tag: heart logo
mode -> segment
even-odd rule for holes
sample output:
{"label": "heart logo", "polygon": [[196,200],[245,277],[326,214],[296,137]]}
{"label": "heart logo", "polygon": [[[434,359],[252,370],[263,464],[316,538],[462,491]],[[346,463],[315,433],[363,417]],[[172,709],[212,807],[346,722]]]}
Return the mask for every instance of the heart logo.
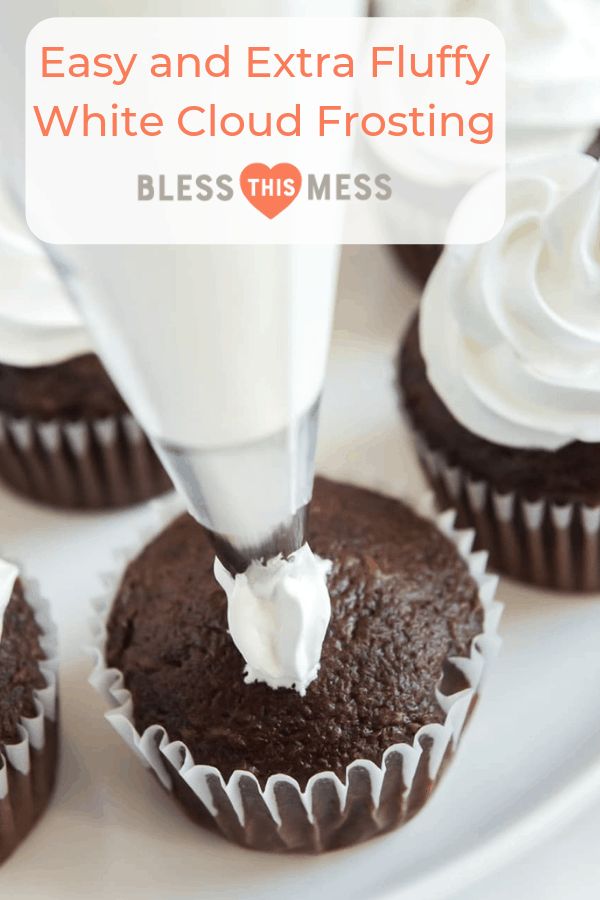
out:
{"label": "heart logo", "polygon": [[301,172],[293,165],[289,163],[280,163],[272,167],[259,163],[252,163],[245,167],[240,176],[240,186],[245,197],[254,207],[269,219],[273,219],[289,206],[299,194],[302,182]]}

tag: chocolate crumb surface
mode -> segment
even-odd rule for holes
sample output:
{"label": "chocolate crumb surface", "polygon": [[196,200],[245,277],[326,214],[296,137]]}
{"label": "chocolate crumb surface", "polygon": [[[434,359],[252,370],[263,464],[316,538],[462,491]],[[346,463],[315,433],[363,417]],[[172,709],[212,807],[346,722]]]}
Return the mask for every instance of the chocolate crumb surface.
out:
{"label": "chocolate crumb surface", "polygon": [[34,702],[34,691],[45,687],[46,682],[37,664],[46,657],[40,645],[41,630],[35,620],[34,612],[25,599],[22,583],[17,579],[8,605],[4,613],[2,633],[0,640],[0,748],[20,741],[18,726],[21,717],[33,717],[36,713]]}
{"label": "chocolate crumb surface", "polygon": [[216,766],[227,779],[236,768],[253,772],[263,784],[270,774],[284,773],[295,777],[303,787],[310,775],[330,769],[343,778],[347,764],[360,757],[380,763],[385,750],[397,742],[412,742],[420,726],[445,720],[435,695],[435,687],[448,668],[448,656],[468,656],[473,638],[482,631],[483,615],[476,584],[454,546],[433,524],[417,516],[404,503],[352,486],[317,478],[310,515],[309,542],[314,552],[334,562],[328,582],[333,614],[324,644],[320,672],[303,697],[293,690],[243,683],[244,662],[227,631],[226,598],[212,576],[214,552],[205,531],[187,514],[175,520],[127,568],[109,618],[106,651],[107,664],[121,670],[133,698],[135,724],[139,731],[159,722],[172,740],[184,740],[197,763]]}
{"label": "chocolate crumb surface", "polygon": [[104,369],[98,357],[93,354],[85,354],[62,362],[46,366],[22,367],[0,363],[0,411],[18,418],[27,417],[43,421],[58,419],[66,421],[93,420],[127,412],[126,405]]}

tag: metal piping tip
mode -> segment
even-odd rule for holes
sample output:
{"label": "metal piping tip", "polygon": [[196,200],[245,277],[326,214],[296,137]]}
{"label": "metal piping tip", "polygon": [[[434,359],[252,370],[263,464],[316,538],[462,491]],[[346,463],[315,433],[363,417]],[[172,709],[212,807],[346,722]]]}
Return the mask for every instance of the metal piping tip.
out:
{"label": "metal piping tip", "polygon": [[218,557],[223,565],[234,575],[245,571],[253,560],[267,560],[281,554],[286,558],[305,543],[309,504],[312,490],[319,403],[318,399],[308,410],[281,430],[255,441],[224,447],[202,448],[185,447],[154,440],[153,444],[179,492],[186,500],[189,511],[209,532]]}
{"label": "metal piping tip", "polygon": [[308,519],[308,503],[293,515],[288,521],[279,527],[265,540],[253,545],[238,546],[234,537],[209,531],[210,536],[217,556],[223,565],[234,576],[245,571],[253,560],[268,560],[280,554],[284,557],[288,557],[305,543]]}

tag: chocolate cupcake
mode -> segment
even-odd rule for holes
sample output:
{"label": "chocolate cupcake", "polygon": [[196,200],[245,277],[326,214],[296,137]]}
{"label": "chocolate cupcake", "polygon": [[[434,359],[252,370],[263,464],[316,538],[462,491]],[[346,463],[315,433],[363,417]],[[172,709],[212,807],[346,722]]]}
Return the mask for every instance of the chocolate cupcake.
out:
{"label": "chocolate cupcake", "polygon": [[35,500],[66,508],[97,509],[129,505],[157,495],[170,488],[170,482],[147,440],[90,347],[88,336],[77,314],[66,299],[48,261],[24,231],[14,212],[3,198],[0,213],[14,242],[4,244],[1,252],[0,305],[0,478],[16,491]]}
{"label": "chocolate cupcake", "polygon": [[333,610],[317,676],[304,693],[244,681],[244,661],[228,634],[226,599],[213,578],[214,551],[204,530],[187,515],[175,519],[128,565],[110,609],[106,629],[100,627],[98,659],[92,682],[110,702],[109,720],[196,821],[245,846],[262,850],[318,852],[354,844],[404,823],[423,806],[455,750],[462,730],[474,707],[484,669],[495,648],[499,605],[492,600],[496,582],[484,573],[485,555],[469,556],[469,535],[453,531],[451,515],[435,524],[415,514],[401,502],[352,486],[316,479],[308,541],[316,554],[332,561],[328,585]]}
{"label": "chocolate cupcake", "polygon": [[56,636],[44,605],[37,596],[33,586],[22,582],[15,566],[0,559],[0,864],[4,861],[27,835],[47,806],[54,785],[57,758]]}
{"label": "chocolate cupcake", "polygon": [[492,563],[502,572],[539,585],[574,590],[598,590],[600,584],[600,331],[591,318],[591,307],[600,293],[600,165],[582,153],[513,168],[509,173],[506,223],[500,234],[487,245],[446,249],[424,292],[419,324],[413,323],[404,340],[399,367],[399,382],[405,409],[417,435],[419,453],[442,505],[450,504],[459,510],[459,524],[476,528],[481,545],[490,550]]}

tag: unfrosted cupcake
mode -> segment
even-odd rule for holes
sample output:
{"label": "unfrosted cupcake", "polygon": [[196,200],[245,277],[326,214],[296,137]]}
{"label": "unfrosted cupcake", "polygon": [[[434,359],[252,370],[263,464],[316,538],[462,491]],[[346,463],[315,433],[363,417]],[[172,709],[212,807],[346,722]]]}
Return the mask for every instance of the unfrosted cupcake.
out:
{"label": "unfrosted cupcake", "polygon": [[0,558],[0,864],[4,861],[27,835],[47,806],[54,785],[57,757],[56,636],[44,605],[38,597],[34,586],[22,581],[16,566]]}
{"label": "unfrosted cupcake", "polygon": [[[567,2],[552,0],[432,0],[374,0],[373,9],[378,16],[417,16],[478,17],[492,21],[502,32],[506,42],[506,73],[507,83],[506,106],[506,149],[508,162],[526,161],[539,156],[574,151],[584,151],[600,155],[597,137],[600,127],[600,69],[597,58],[597,37],[600,32],[600,4],[595,0],[571,0]],[[427,181],[417,154],[409,158],[413,170],[405,169],[402,156],[398,161],[398,174],[413,180],[415,185],[410,205],[403,204],[397,215],[428,243],[397,244],[397,252],[405,267],[421,286],[426,282],[442,250],[441,244],[431,244],[431,232],[439,231],[435,184]]]}
{"label": "unfrosted cupcake", "polygon": [[48,260],[26,232],[5,197],[0,197],[0,218],[4,232],[0,253],[0,478],[13,489],[33,499],[61,507],[97,509],[127,505],[154,496],[170,488],[169,481],[148,442],[93,352],[83,324],[66,298]]}
{"label": "unfrosted cupcake", "polygon": [[109,607],[107,630],[101,632],[98,665],[92,680],[112,706],[108,718],[194,819],[245,846],[265,850],[318,852],[353,844],[404,823],[423,806],[452,755],[475,704],[485,667],[496,647],[499,606],[493,600],[495,581],[484,573],[485,554],[469,555],[469,534],[454,532],[451,515],[435,523],[420,517],[399,501],[348,485],[317,479],[310,517],[310,546],[333,564],[327,581],[333,610],[317,676],[303,692],[244,681],[244,662],[228,631],[226,599],[213,577],[214,551],[205,531],[187,515],[173,520],[128,566]]}
{"label": "unfrosted cupcake", "polygon": [[406,410],[417,435],[420,454],[442,503],[457,507],[462,524],[474,525],[496,568],[517,578],[550,587],[591,590],[600,588],[600,209],[600,165],[587,155],[573,154],[512,168],[508,173],[507,220],[499,235],[486,245],[446,248],[425,289],[418,326],[415,322],[405,338],[400,363],[400,385]]}

